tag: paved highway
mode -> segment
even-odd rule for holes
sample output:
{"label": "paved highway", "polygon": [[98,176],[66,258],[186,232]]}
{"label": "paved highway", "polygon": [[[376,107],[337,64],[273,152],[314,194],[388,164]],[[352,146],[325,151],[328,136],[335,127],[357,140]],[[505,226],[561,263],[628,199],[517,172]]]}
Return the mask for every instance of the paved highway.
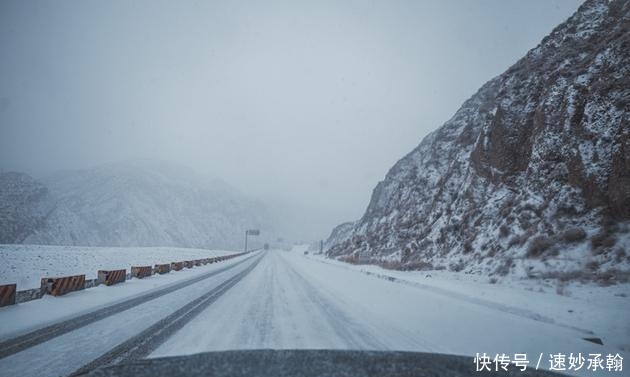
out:
{"label": "paved highway", "polygon": [[272,250],[250,254],[230,264],[204,266],[208,271],[187,280],[168,285],[48,326],[0,343],[0,376],[64,376],[91,370],[97,367],[146,358],[183,355],[212,351],[255,349],[330,349],[433,352],[468,356],[472,364],[475,353],[526,353],[535,366],[539,355],[543,355],[541,366],[546,367],[550,353],[616,353],[620,351],[583,341],[584,334],[578,330],[539,321],[425,288],[420,288],[380,279],[307,257],[298,253]]}

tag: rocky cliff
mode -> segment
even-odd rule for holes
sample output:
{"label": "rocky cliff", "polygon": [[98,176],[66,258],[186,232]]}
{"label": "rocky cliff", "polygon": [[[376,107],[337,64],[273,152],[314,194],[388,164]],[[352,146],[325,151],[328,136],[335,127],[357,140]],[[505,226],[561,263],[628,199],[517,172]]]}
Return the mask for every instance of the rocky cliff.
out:
{"label": "rocky cliff", "polygon": [[340,236],[338,228],[326,254],[354,261],[385,262],[404,268],[445,268],[492,274],[520,273],[530,275],[560,274],[569,275],[581,271],[602,279],[618,279],[628,269],[630,254],[630,95],[630,1],[588,0],[568,20],[554,29],[541,43],[505,72],[487,83],[463,105],[449,121],[422,140],[419,146],[395,164],[375,189],[365,215]]}

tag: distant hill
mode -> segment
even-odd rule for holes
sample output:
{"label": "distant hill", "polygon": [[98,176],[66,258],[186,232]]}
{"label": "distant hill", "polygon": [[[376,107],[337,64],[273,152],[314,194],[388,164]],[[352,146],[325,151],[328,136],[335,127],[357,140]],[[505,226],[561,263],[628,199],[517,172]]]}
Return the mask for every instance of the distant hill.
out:
{"label": "distant hill", "polygon": [[262,228],[261,240],[275,236],[270,214],[263,205],[246,197],[222,181],[203,177],[188,168],[170,163],[143,161],[104,165],[91,169],[61,172],[38,182],[24,174],[8,173],[0,175],[1,200],[2,242],[63,245],[104,246],[167,246],[233,249],[242,249],[245,228]]}
{"label": "distant hill", "polygon": [[46,226],[45,222],[47,215],[51,212],[54,207],[54,201],[49,192],[48,188],[28,175],[16,172],[9,172],[7,173],[0,173],[0,243],[21,243],[30,235],[35,231],[42,229]]}

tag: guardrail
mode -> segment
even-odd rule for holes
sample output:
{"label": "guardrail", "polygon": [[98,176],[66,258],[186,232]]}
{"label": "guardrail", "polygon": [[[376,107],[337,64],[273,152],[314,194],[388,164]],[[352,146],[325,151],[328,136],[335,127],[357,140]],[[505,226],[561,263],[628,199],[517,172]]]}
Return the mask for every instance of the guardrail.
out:
{"label": "guardrail", "polygon": [[80,275],[56,277],[48,277],[42,278],[40,288],[17,291],[17,284],[11,284],[0,285],[0,307],[13,305],[30,301],[42,298],[46,294],[54,296],[61,296],[74,291],[95,287],[101,284],[108,286],[124,282],[128,279],[136,278],[140,279],[149,277],[155,274],[166,274],[172,270],[177,271],[181,270],[185,267],[190,268],[223,261],[247,254],[259,250],[255,250],[222,256],[193,260],[174,262],[163,264],[156,264],[153,269],[151,266],[132,266],[130,274],[125,269],[117,270],[97,270],[97,278],[93,279],[86,279],[84,275]]}

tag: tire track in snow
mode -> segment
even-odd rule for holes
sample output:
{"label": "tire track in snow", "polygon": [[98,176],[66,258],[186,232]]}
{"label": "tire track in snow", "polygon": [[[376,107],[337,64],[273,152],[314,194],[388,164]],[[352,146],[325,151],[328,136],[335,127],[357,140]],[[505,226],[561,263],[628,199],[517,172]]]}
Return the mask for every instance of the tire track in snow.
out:
{"label": "tire track in snow", "polygon": [[154,324],[140,333],[109,351],[100,357],[80,368],[70,375],[75,376],[83,374],[102,366],[113,365],[132,360],[144,358],[156,349],[180,329],[182,328],[226,292],[240,281],[259,264],[264,255],[263,254],[247,268],[219,285],[205,294],[179,309],[175,312]]}
{"label": "tire track in snow", "polygon": [[230,265],[210,272],[166,287],[162,289],[155,290],[137,297],[130,299],[72,318],[35,330],[0,343],[0,359],[4,358],[62,335],[90,324],[147,302],[170,293],[184,288],[233,268],[241,264],[255,256],[251,256],[232,265]]}
{"label": "tire track in snow", "polygon": [[375,350],[385,350],[390,349],[368,330],[368,329],[353,321],[335,304],[324,298],[304,277],[294,270],[290,264],[280,257],[279,260],[281,260],[287,273],[291,275],[291,279],[301,286],[307,294],[310,301],[323,313],[326,320],[340,338],[349,345],[351,349],[360,350],[374,349]]}
{"label": "tire track in snow", "polygon": [[[382,345],[376,348],[367,348],[371,349],[385,350],[392,349],[398,350],[402,349],[415,351],[420,350],[431,352],[441,351],[439,346],[429,343],[415,335],[415,336],[404,330],[390,325],[386,320],[372,320],[368,321],[367,325],[360,326],[346,316],[346,321],[348,321],[354,326],[369,334],[379,334],[384,336],[383,338],[379,337],[378,343]],[[343,305],[334,305],[330,299],[323,298],[322,292],[325,292],[340,302],[345,302],[340,298],[334,292],[320,287],[316,289],[303,275],[296,271],[293,265],[285,259],[281,258],[290,270],[308,285],[314,290],[319,291],[318,295],[324,302],[333,307],[337,307],[338,312]],[[367,308],[363,308],[360,313],[365,314]],[[369,331],[370,327],[375,331]],[[366,319],[363,315],[362,319]]]}

